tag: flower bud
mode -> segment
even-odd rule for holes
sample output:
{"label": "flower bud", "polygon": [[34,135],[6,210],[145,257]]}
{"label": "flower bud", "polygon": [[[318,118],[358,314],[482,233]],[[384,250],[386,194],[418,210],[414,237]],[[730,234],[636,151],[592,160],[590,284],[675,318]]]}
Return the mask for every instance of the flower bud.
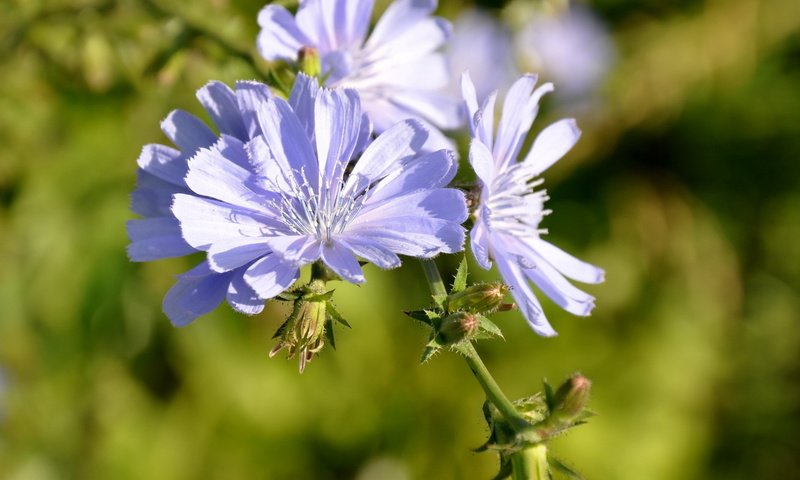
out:
{"label": "flower bud", "polygon": [[305,293],[296,299],[294,305],[292,313],[275,335],[280,337],[277,345],[270,351],[269,357],[275,356],[281,349],[287,349],[287,358],[292,358],[296,353],[299,358],[299,372],[303,372],[305,367],[324,346],[326,321],[327,321],[326,308],[327,301],[324,297],[324,287],[313,282],[304,288]]}
{"label": "flower bud", "polygon": [[319,55],[315,48],[308,46],[303,46],[298,53],[298,63],[301,71],[311,77],[319,77],[321,74],[321,63]]}
{"label": "flower bud", "polygon": [[480,322],[476,315],[465,312],[457,312],[446,317],[442,322],[439,331],[439,341],[444,344],[453,344],[465,339],[470,338],[478,329]]}
{"label": "flower bud", "polygon": [[502,305],[503,299],[507,292],[507,288],[505,284],[498,282],[477,284],[467,288],[460,292],[448,296],[447,306],[450,311],[462,310],[477,313],[483,313],[495,311]]}
{"label": "flower bud", "polygon": [[588,403],[591,386],[591,382],[585,377],[579,374],[575,374],[566,381],[559,387],[554,396],[554,407],[551,416],[554,420],[564,422],[572,422],[583,412]]}

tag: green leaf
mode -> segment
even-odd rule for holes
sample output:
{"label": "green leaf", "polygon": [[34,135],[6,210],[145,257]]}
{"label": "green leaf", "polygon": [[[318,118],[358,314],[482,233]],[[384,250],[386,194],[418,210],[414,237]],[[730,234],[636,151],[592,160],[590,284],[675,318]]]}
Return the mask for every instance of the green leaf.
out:
{"label": "green leaf", "polygon": [[451,293],[456,293],[462,291],[466,288],[467,284],[468,269],[467,264],[466,256],[463,256],[461,261],[458,267],[451,289]]}
{"label": "green leaf", "polygon": [[312,294],[304,296],[304,300],[311,302],[327,301],[331,299],[334,293],[335,289],[331,290],[321,294]]}
{"label": "green leaf", "polygon": [[279,337],[282,336],[286,329],[292,319],[291,315],[277,330],[273,336],[272,338],[274,339]]}

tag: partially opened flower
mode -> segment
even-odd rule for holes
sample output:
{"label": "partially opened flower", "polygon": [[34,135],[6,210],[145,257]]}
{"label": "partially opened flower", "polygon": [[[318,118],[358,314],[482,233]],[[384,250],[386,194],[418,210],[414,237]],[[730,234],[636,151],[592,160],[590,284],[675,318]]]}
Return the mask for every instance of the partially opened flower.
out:
{"label": "partially opened flower", "polygon": [[[162,129],[177,148],[156,144],[145,145],[138,160],[137,187],[131,198],[131,210],[144,218],[127,221],[127,228],[131,243],[127,249],[132,261],[147,261],[187,255],[198,251],[183,239],[178,222],[171,210],[174,194],[191,192],[185,182],[189,159],[201,149],[215,144],[222,135],[245,142],[261,133],[255,110],[260,103],[271,96],[268,86],[255,82],[237,82],[233,91],[220,82],[211,82],[197,92],[197,97],[211,118],[218,133],[210,128],[198,118],[182,110],[172,111],[162,123]],[[225,299],[236,310],[251,314],[261,312],[264,302],[242,280],[244,268],[218,274],[204,261],[180,277],[164,299],[164,311],[175,325],[185,325],[198,316],[213,310]]]}
{"label": "partially opened flower", "polygon": [[[182,314],[171,317],[174,323],[185,324],[222,301],[219,292],[227,292],[229,303],[239,292],[252,292],[261,304],[290,287],[298,279],[302,265],[320,260],[345,280],[360,284],[364,279],[357,256],[385,269],[400,266],[398,255],[425,257],[462,250],[465,233],[460,225],[467,217],[464,194],[447,186],[458,166],[451,152],[442,150],[427,154],[429,132],[416,121],[408,120],[395,125],[373,140],[369,120],[363,115],[356,91],[319,89],[315,80],[300,74],[288,102],[275,97],[261,96],[253,106],[254,134],[245,139],[235,135],[222,134],[212,145],[199,149],[176,177],[182,179],[181,190],[173,190],[171,212],[178,219],[181,237],[190,248],[207,252],[207,262],[184,276],[185,283],[164,304],[169,315],[175,303]],[[202,308],[188,308],[196,301]],[[151,241],[154,251],[160,246]]]}
{"label": "partially opened flower", "polygon": [[295,16],[280,5],[268,5],[261,10],[257,21],[262,29],[258,37],[258,49],[266,60],[296,61],[301,49],[310,47],[316,50],[321,60],[322,76],[326,86],[353,88],[359,92],[364,110],[369,115],[378,133],[385,130],[400,120],[418,117],[442,129],[454,129],[464,124],[459,101],[436,92],[447,86],[450,76],[443,53],[437,52],[450,35],[450,24],[442,18],[430,16],[436,7],[436,0],[397,0],[390,5],[367,39],[367,34],[374,0],[302,0]]}
{"label": "partially opened flower", "polygon": [[494,128],[495,95],[490,95],[480,107],[469,74],[464,74],[462,81],[463,93],[471,119],[470,161],[478,177],[481,189],[471,236],[472,251],[479,265],[489,270],[493,260],[522,312],[534,330],[541,335],[550,336],[555,334],[528,282],[532,282],[559,306],[576,315],[587,316],[594,307],[594,298],[571,284],[565,277],[587,283],[603,282],[603,270],[577,259],[540,237],[547,231],[540,227],[541,219],[550,212],[543,208],[547,198],[545,190],[535,190],[542,182],[539,175],[569,151],[581,134],[573,119],[561,120],[545,128],[535,140],[529,152],[518,162],[518,157],[524,140],[538,111],[539,98],[554,88],[548,83],[534,89],[537,78],[528,74],[515,82],[507,93],[496,134]]}

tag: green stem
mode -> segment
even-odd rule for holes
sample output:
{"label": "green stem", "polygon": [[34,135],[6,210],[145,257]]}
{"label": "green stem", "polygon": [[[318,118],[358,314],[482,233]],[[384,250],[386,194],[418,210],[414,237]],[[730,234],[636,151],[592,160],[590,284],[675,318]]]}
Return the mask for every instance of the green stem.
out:
{"label": "green stem", "polygon": [[511,459],[512,465],[512,480],[550,480],[550,475],[549,466],[547,460],[547,447],[543,444],[538,444],[513,454]]}
{"label": "green stem", "polygon": [[488,370],[472,344],[468,343],[460,350],[464,355],[466,362],[481,386],[490,402],[494,405],[512,427],[516,431],[520,431],[529,426],[528,422],[519,414],[517,410],[511,402],[504,394]]}
{"label": "green stem", "polygon": [[[459,349],[464,355],[466,361],[491,403],[495,406],[514,429],[520,431],[529,425],[504,394],[482,361],[479,355],[471,343],[467,343],[464,347]],[[434,261],[430,259],[422,259],[421,261],[430,290],[433,296],[448,295],[444,283]]]}
{"label": "green stem", "polygon": [[444,283],[436,265],[432,259],[420,259],[428,284],[430,291],[433,296],[446,296],[447,292]]}

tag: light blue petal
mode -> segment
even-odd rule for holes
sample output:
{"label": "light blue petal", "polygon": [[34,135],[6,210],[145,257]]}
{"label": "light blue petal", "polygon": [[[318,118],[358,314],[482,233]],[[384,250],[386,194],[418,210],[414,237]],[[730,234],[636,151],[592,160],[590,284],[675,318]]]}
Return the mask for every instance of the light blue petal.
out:
{"label": "light blue petal", "polygon": [[285,262],[299,266],[313,262],[319,259],[321,255],[320,242],[314,237],[307,235],[279,235],[265,238],[265,240],[273,250],[275,254],[280,256]]}
{"label": "light blue petal", "polygon": [[230,273],[220,274],[211,272],[206,264],[202,263],[179,278],[176,283],[166,294],[163,303],[163,310],[173,324],[178,327],[186,326],[198,317],[212,311],[222,302],[225,297],[231,277]]}
{"label": "light blue petal", "polygon": [[257,38],[257,44],[260,54],[268,61],[282,60],[291,61],[296,61],[298,52],[303,45],[312,45],[307,36],[299,29],[294,17],[282,6],[274,5],[268,5],[259,12],[257,20],[261,30]]}
{"label": "light blue petal", "polygon": [[396,0],[388,7],[376,25],[366,44],[367,48],[375,48],[388,43],[397,38],[423,20],[435,10],[436,6],[436,0]]}
{"label": "light blue petal", "polygon": [[262,312],[265,306],[265,301],[259,297],[251,287],[245,282],[243,277],[245,270],[243,267],[233,272],[226,296],[228,304],[235,310],[241,313],[249,315],[254,315]]}
{"label": "light blue petal", "polygon": [[453,152],[448,150],[442,150],[419,157],[404,168],[397,169],[378,183],[370,192],[369,197],[365,204],[376,204],[389,199],[421,190],[425,190],[443,187],[449,183],[457,172],[458,163]]}
{"label": "light blue petal", "polygon": [[605,279],[605,275],[604,270],[595,266],[578,259],[552,244],[543,240],[537,238],[528,240],[533,248],[546,260],[562,273],[568,277],[581,282],[593,284],[602,283]]}
{"label": "light blue petal", "polygon": [[171,210],[172,198],[175,193],[190,193],[188,189],[163,180],[141,169],[137,169],[137,181],[136,188],[131,195],[131,210],[135,213],[144,217],[167,216],[172,216]]}
{"label": "light blue petal", "polygon": [[137,160],[138,166],[143,170],[154,176],[174,185],[185,186],[184,178],[187,171],[187,158],[181,152],[170,147],[158,144],[147,144],[143,148]]}
{"label": "light blue petal", "polygon": [[361,46],[368,28],[373,4],[373,0],[344,0],[340,1],[318,0],[307,0],[302,2],[296,17],[298,26],[312,41],[314,46],[324,53],[340,49],[344,50]]}
{"label": "light blue petal", "polygon": [[217,81],[211,81],[199,90],[196,95],[199,101],[208,113],[220,133],[227,134],[244,141],[248,139],[248,133],[243,122],[236,97],[233,91],[226,85]]}
{"label": "light blue petal", "polygon": [[531,327],[537,334],[547,337],[555,336],[556,332],[549,323],[538,300],[528,285],[527,280],[522,273],[520,268],[514,261],[507,258],[503,255],[499,253],[494,259],[503,280],[509,286],[511,295],[515,300],[518,307]]}
{"label": "light blue petal", "polygon": [[464,229],[458,224],[445,220],[415,216],[381,219],[374,222],[361,224],[352,228],[345,233],[348,238],[354,237],[371,242],[397,254],[423,258],[429,258],[441,253],[455,253],[463,250],[465,235]]}
{"label": "light blue petal", "polygon": [[322,89],[316,96],[315,111],[316,148],[319,164],[320,175],[328,189],[338,190],[345,168],[353,156],[361,130],[361,109],[359,97],[354,91],[349,89],[337,90]]}
{"label": "light blue petal", "polygon": [[351,251],[343,244],[335,240],[327,244],[322,247],[322,259],[326,265],[342,278],[352,283],[360,284],[365,281],[362,270],[357,260]]}
{"label": "light blue petal", "polygon": [[293,110],[296,114],[300,122],[303,126],[310,141],[314,142],[315,136],[314,118],[315,112],[315,102],[319,89],[318,80],[314,77],[310,77],[300,71],[296,78],[288,101]]}
{"label": "light blue petal", "polygon": [[455,96],[451,97],[440,92],[420,90],[408,88],[398,88],[389,95],[385,95],[364,103],[364,108],[370,116],[377,131],[382,131],[402,119],[415,118],[419,117],[441,129],[450,130],[459,128],[464,124],[466,119],[465,110],[461,100]]}
{"label": "light blue petal", "polygon": [[257,112],[262,104],[272,98],[272,94],[267,86],[261,83],[253,81],[238,81],[235,85],[235,93],[238,106],[241,113],[243,123],[247,134],[247,138],[251,139],[262,133],[258,123]]}
{"label": "light blue petal", "polygon": [[487,147],[482,142],[477,139],[473,139],[470,145],[469,154],[470,163],[483,186],[483,190],[491,185],[495,175],[495,163],[491,153]]}
{"label": "light blue petal", "polygon": [[183,240],[178,222],[174,217],[154,217],[143,219],[137,219],[126,221],[126,229],[131,242],[127,249],[130,260],[140,262],[187,255],[197,251]]}
{"label": "light blue petal", "polygon": [[547,127],[538,135],[524,161],[533,168],[536,175],[540,174],[565,155],[577,142],[580,136],[581,132],[574,119],[563,119],[552,124]]}
{"label": "light blue petal", "polygon": [[275,168],[280,168],[288,178],[292,178],[296,184],[295,190],[305,186],[310,186],[313,191],[318,191],[319,168],[315,153],[303,127],[287,102],[279,98],[274,98],[262,104],[257,113],[259,124],[263,133],[264,140],[271,153],[275,163]]}
{"label": "light blue petal", "polygon": [[257,259],[271,252],[271,247],[267,244],[263,238],[240,237],[235,239],[217,242],[212,244],[209,248],[207,257],[210,268],[214,271],[219,272],[223,272],[233,270],[252,262]]}
{"label": "light blue petal", "polygon": [[395,125],[378,136],[368,147],[355,165],[346,182],[345,192],[363,191],[367,186],[386,175],[396,168],[401,168],[413,160],[422,149],[430,133],[418,122],[414,120],[405,120]]}
{"label": "light blue petal", "polygon": [[459,224],[465,221],[468,215],[465,196],[460,190],[444,188],[418,191],[413,193],[395,197],[376,204],[364,205],[359,213],[350,224],[354,226],[364,223],[372,223],[399,217],[407,217],[434,218],[450,221]]}
{"label": "light blue petal", "polygon": [[487,270],[491,268],[491,262],[489,258],[489,233],[486,228],[485,222],[481,219],[477,219],[470,233],[471,239],[470,244],[473,255],[478,265]]}
{"label": "light blue petal", "polygon": [[271,212],[267,206],[271,195],[260,189],[254,190],[256,186],[252,173],[240,165],[249,165],[248,157],[243,144],[233,137],[226,136],[221,138],[210,148],[201,149],[189,162],[189,168],[185,180],[187,185],[197,194],[219,200],[223,202],[261,212],[268,216]]}
{"label": "light blue petal", "polygon": [[172,141],[177,146],[185,153],[191,154],[196,150],[213,144],[217,140],[217,135],[203,122],[193,115],[185,111],[179,109],[173,111],[162,121],[161,126],[162,130]]}
{"label": "light blue petal", "polygon": [[343,235],[336,238],[340,242],[356,255],[383,269],[391,269],[401,266],[401,261],[397,255],[387,248],[376,242],[354,235]]}
{"label": "light blue petal", "polygon": [[514,83],[508,91],[504,102],[503,111],[498,127],[493,151],[493,155],[497,162],[497,168],[501,169],[515,161],[519,152],[522,142],[530,129],[539,105],[529,103],[537,80],[537,75],[529,74],[523,76]]}
{"label": "light blue petal", "polygon": [[185,241],[199,250],[207,250],[214,243],[234,240],[244,237],[260,237],[273,231],[268,225],[271,221],[256,212],[227,204],[211,199],[203,198],[190,195],[179,194],[175,196],[172,211],[180,222],[182,235]]}
{"label": "light blue petal", "polygon": [[279,256],[273,254],[264,257],[256,261],[248,268],[244,274],[244,281],[263,299],[268,299],[273,297],[288,289],[299,277],[299,269],[296,267],[283,261]]}

